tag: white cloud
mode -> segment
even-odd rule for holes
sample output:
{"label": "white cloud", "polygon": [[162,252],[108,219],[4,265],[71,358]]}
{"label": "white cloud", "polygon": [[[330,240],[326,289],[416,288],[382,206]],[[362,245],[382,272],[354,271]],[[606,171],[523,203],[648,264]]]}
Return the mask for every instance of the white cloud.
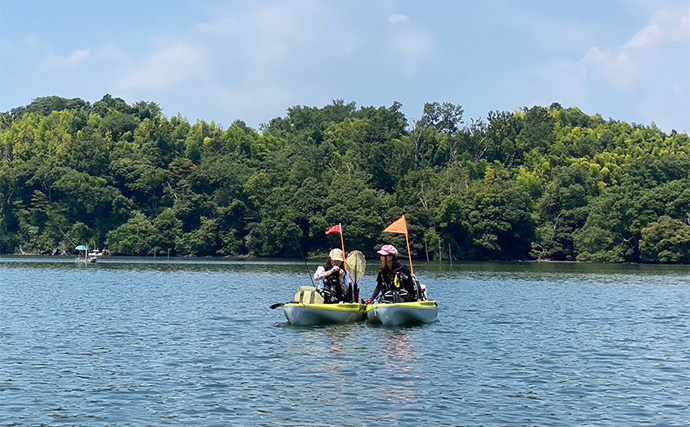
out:
{"label": "white cloud", "polygon": [[[363,17],[361,4],[330,4],[309,0],[286,2],[278,1],[234,5],[225,9],[219,8],[209,21],[197,21],[173,32],[150,34],[137,49],[112,43],[93,45],[64,57],[50,55],[45,61],[46,65],[36,77],[41,83],[40,89],[84,97],[86,81],[97,98],[106,92],[129,100],[146,99],[155,91],[155,101],[165,105],[166,114],[195,110],[196,118],[214,119],[224,123],[239,118],[255,125],[285,112],[291,105],[327,102],[336,97],[356,97],[353,81],[358,78],[370,79],[384,74],[392,78],[416,76],[432,56],[435,48],[433,34],[401,13],[393,13],[395,4],[371,6]],[[62,72],[45,72],[60,67]]]}
{"label": "white cloud", "polygon": [[292,35],[297,31],[300,18],[298,15],[294,14],[289,5],[283,4],[275,4],[264,8],[258,9],[250,18],[249,25],[255,29],[254,35],[262,35],[267,38],[284,37],[288,37]]}
{"label": "white cloud", "polygon": [[654,47],[669,42],[686,42],[690,41],[690,8],[683,11],[671,11],[668,7],[656,12],[653,16],[649,25],[635,35],[625,44],[624,48],[633,48]]}
{"label": "white cloud", "polygon": [[624,47],[629,48],[637,48],[647,46],[654,46],[660,43],[663,37],[662,31],[657,24],[651,24],[644,29],[638,33],[629,41],[628,41]]}
{"label": "white cloud", "polygon": [[395,34],[391,40],[391,45],[394,50],[405,57],[412,60],[422,59],[428,57],[434,49],[434,43],[430,34],[420,30],[411,30]]}
{"label": "white cloud", "polygon": [[401,73],[408,78],[415,76],[423,66],[433,55],[435,48],[433,37],[427,32],[421,29],[407,28],[404,30],[395,32],[390,35],[389,44],[390,53],[393,59],[390,65],[396,71]]}
{"label": "white cloud", "polygon": [[73,68],[83,63],[92,53],[87,49],[78,49],[68,56],[50,55],[44,58],[42,62],[42,67],[48,69],[58,68],[59,69]]}
{"label": "white cloud", "polygon": [[29,47],[39,49],[46,49],[47,47],[46,43],[36,36],[32,35],[31,35],[24,37],[24,44]]}
{"label": "white cloud", "polygon": [[654,13],[650,24],[636,34],[621,47],[606,51],[602,51],[595,47],[589,50],[581,62],[587,69],[590,75],[598,73],[612,84],[619,86],[628,86],[639,84],[642,80],[654,77],[653,73],[660,67],[674,66],[673,62],[664,64],[663,60],[673,59],[673,55],[669,55],[668,51],[680,44],[684,44],[690,40],[690,12],[681,13],[672,13],[666,9]]}
{"label": "white cloud", "polygon": [[[309,103],[324,97],[327,101],[341,93],[347,93],[348,81],[359,77],[367,79],[380,74],[410,77],[417,76],[435,52],[435,42],[431,32],[418,25],[414,25],[409,17],[401,13],[391,13],[395,5],[378,3],[363,15],[361,5],[324,3],[319,1],[305,0],[288,2],[246,3],[240,6],[218,11],[213,20],[195,24],[184,41],[205,47],[208,53],[202,79],[190,79],[187,90],[205,94],[205,99],[214,105],[215,114],[223,112],[248,120],[258,117],[268,118],[267,106],[273,106],[275,114],[283,114],[287,108],[296,103]],[[130,86],[145,88],[153,84],[163,86],[169,80],[179,81],[167,75],[152,82],[145,78],[128,80]],[[154,72],[137,72],[145,76]]]}
{"label": "white cloud", "polygon": [[207,64],[207,55],[203,48],[183,43],[177,43],[166,47],[145,60],[142,64],[131,67],[125,74],[120,84],[123,88],[157,91],[165,91],[181,83],[195,79],[203,81]]}
{"label": "white cloud", "polygon": [[690,40],[690,9],[681,11],[659,10],[652,14],[647,26],[631,36],[629,40],[616,47],[605,49],[596,46],[589,48],[580,60],[571,61],[554,57],[533,72],[525,89],[537,103],[560,102],[564,105],[576,105],[592,113],[602,113],[605,117],[613,115],[605,109],[625,111],[628,117],[618,117],[628,121],[648,124],[653,120],[665,130],[675,129],[687,131],[690,126],[690,50],[687,45]]}
{"label": "white cloud", "polygon": [[619,49],[615,51],[602,51],[595,46],[587,52],[579,65],[585,68],[587,78],[603,78],[611,84],[617,87],[629,87],[638,82],[646,67],[646,59],[644,55],[638,55],[635,51],[628,49]]}
{"label": "white cloud", "polygon": [[240,22],[235,18],[227,16],[222,16],[212,22],[208,23],[196,23],[195,29],[200,32],[218,36],[233,36],[238,35],[241,30]]}
{"label": "white cloud", "polygon": [[[620,87],[631,87],[641,84],[645,79],[654,78],[654,74],[663,58],[669,58],[673,56],[668,54],[668,49],[672,49],[674,44],[687,43],[690,39],[690,9],[682,12],[672,12],[667,9],[663,9],[653,14],[650,23],[622,46],[608,51],[603,51],[596,47],[590,48],[580,63],[587,68],[589,76],[599,75],[611,84]],[[673,64],[666,64],[662,66],[673,66]]]}
{"label": "white cloud", "polygon": [[403,14],[393,14],[388,17],[388,21],[392,24],[402,24],[410,22],[410,21],[409,17]]}
{"label": "white cloud", "polygon": [[93,50],[93,55],[97,58],[108,61],[123,61],[128,59],[129,55],[121,48],[117,44],[109,43]]}

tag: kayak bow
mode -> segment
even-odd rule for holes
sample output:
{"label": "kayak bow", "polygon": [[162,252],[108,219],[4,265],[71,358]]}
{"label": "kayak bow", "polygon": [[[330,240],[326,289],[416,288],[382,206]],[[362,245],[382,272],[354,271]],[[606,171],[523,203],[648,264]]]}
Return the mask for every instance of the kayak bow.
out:
{"label": "kayak bow", "polygon": [[367,306],[366,311],[366,316],[368,321],[376,323],[380,323],[386,326],[393,326],[407,324],[414,324],[431,323],[437,320],[438,314],[438,304],[434,301],[418,301],[414,302],[394,303],[379,303]]}
{"label": "kayak bow", "polygon": [[365,305],[358,303],[320,304],[305,304],[292,302],[282,306],[286,317],[289,323],[297,326],[301,326],[323,324],[338,324],[349,323],[364,320],[365,316]]}

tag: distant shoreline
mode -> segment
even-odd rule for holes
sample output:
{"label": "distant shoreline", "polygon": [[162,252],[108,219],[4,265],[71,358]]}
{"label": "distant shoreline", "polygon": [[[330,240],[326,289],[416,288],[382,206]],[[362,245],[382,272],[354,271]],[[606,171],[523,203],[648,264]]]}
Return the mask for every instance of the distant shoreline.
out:
{"label": "distant shoreline", "polygon": [[[447,266],[469,264],[485,263],[506,264],[543,264],[588,265],[628,265],[689,266],[689,264],[675,263],[633,263],[629,262],[613,263],[602,263],[587,261],[545,260],[454,260],[451,265],[447,260],[440,262],[436,260],[427,261],[424,259],[413,259],[415,264],[428,265],[430,266],[435,265]],[[107,255],[99,260],[104,261],[110,259],[145,259],[206,260],[249,261],[260,261],[277,260],[303,262],[303,258],[277,257],[262,257],[251,255],[223,256],[186,256],[148,255],[144,256],[138,255]],[[22,254],[0,254],[0,261],[4,258],[42,258],[46,259],[75,258],[78,254],[58,255],[35,254],[26,253]],[[325,259],[327,255],[310,256],[305,259],[311,262],[320,262]],[[370,266],[378,262],[378,258],[366,258]],[[402,263],[406,263],[404,259]]]}

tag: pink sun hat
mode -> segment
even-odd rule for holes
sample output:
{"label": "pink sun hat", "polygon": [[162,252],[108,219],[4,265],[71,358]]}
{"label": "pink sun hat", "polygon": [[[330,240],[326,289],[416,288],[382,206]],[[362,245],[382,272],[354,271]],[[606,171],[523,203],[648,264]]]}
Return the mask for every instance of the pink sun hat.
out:
{"label": "pink sun hat", "polygon": [[384,245],[378,252],[377,250],[377,254],[382,255],[392,255],[396,256],[398,255],[398,251],[397,250],[394,246],[390,245]]}

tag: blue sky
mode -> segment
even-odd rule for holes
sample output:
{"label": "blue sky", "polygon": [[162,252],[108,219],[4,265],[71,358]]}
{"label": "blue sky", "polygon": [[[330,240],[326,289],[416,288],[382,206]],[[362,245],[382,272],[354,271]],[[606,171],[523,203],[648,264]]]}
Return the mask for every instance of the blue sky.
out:
{"label": "blue sky", "polygon": [[690,131],[690,0],[588,0],[570,1],[532,0],[438,0],[434,1],[350,0],[335,1],[297,0],[267,1],[171,0],[67,1],[3,0],[0,4],[0,112],[29,103],[37,97],[55,95],[95,102],[107,93],[132,103],[140,100],[158,103],[168,118],[179,113],[193,123],[199,120],[213,121],[227,127],[237,118],[256,128],[297,105],[323,107],[338,98],[362,106],[389,106],[398,100],[409,121],[420,117],[425,102],[449,102],[464,106],[464,122],[484,117],[492,110],[509,111],[557,102],[566,107],[577,106],[588,114],[648,125],[654,122],[663,130]]}

